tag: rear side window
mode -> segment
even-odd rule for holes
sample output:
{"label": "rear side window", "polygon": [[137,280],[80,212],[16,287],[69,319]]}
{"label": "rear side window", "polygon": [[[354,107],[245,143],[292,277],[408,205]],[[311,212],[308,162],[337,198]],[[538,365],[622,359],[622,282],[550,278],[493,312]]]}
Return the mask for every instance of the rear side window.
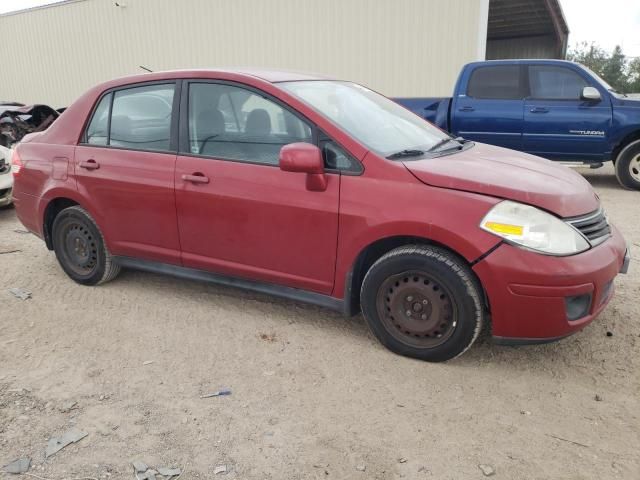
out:
{"label": "rear side window", "polygon": [[174,90],[174,84],[164,84],[137,87],[116,91],[114,95],[111,119],[109,145],[124,148],[146,150],[169,151],[170,145],[171,120]]}
{"label": "rear side window", "polygon": [[95,145],[107,145],[108,141],[108,128],[109,112],[112,94],[110,93],[102,98],[95,111],[92,119],[87,129],[86,136],[86,142]]}
{"label": "rear side window", "polygon": [[279,161],[279,153],[282,146],[296,142],[312,142],[312,131],[308,124],[277,103],[253,91],[231,85],[207,83],[194,83],[189,86],[188,124],[190,153],[200,155],[232,160],[273,165],[277,165]]}
{"label": "rear side window", "polygon": [[577,73],[570,69],[562,67],[536,65],[534,66],[529,66],[529,76],[530,94],[531,98],[540,99],[579,100],[581,97],[583,88],[589,84]]}
{"label": "rear side window", "polygon": [[467,91],[468,96],[481,99],[522,99],[523,97],[520,82],[520,67],[517,65],[503,65],[499,66],[482,67],[478,68],[473,71],[469,80]]}

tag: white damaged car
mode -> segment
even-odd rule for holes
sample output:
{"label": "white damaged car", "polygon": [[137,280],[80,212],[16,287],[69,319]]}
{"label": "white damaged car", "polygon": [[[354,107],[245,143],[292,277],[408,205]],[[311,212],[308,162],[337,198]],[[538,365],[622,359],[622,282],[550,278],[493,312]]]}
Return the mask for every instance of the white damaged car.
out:
{"label": "white damaged car", "polygon": [[12,198],[13,176],[11,172],[11,164],[12,150],[0,145],[0,208],[12,204]]}

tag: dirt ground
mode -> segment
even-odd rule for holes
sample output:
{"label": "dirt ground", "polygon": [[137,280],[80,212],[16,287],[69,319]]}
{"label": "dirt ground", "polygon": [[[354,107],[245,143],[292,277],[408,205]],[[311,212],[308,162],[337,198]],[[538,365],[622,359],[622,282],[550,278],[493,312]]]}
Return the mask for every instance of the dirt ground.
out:
{"label": "dirt ground", "polygon": [[[49,479],[93,478],[134,479],[130,461],[185,469],[181,479],[202,478],[262,479],[484,479],[479,464],[492,467],[495,479],[640,479],[640,261],[632,260],[630,275],[617,277],[617,294],[604,313],[585,330],[558,343],[531,347],[497,347],[485,336],[461,358],[444,364],[430,364],[393,355],[377,343],[360,316],[349,321],[327,310],[212,285],[128,270],[110,284],[96,288],[78,286],[64,275],[53,256],[38,238],[13,231],[22,228],[12,209],[0,211],[0,250],[22,250],[0,256],[0,466],[27,455],[34,461],[30,473]],[[610,218],[623,231],[635,258],[640,260],[640,193],[621,190],[610,167],[581,171],[598,191]],[[74,427],[89,435],[45,460],[46,441]],[[23,302],[6,291],[17,286],[31,291],[34,297]],[[201,399],[200,395],[229,387],[230,395]],[[223,464],[228,472],[214,473]]]}

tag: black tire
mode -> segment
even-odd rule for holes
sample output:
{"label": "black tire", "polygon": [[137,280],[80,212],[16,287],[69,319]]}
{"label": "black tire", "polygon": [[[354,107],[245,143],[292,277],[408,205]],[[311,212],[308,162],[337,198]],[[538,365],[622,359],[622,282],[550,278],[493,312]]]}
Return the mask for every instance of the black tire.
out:
{"label": "black tire", "polygon": [[52,238],[54,250],[59,263],[67,275],[75,281],[83,285],[98,285],[109,281],[116,277],[120,271],[120,266],[116,264],[106,247],[102,233],[94,220],[85,210],[78,206],[72,206],[61,211],[54,220],[52,230]]}
{"label": "black tire", "polygon": [[441,248],[419,245],[408,245],[390,251],[375,262],[365,276],[361,291],[361,304],[364,316],[371,330],[384,346],[398,354],[433,362],[446,361],[464,353],[474,342],[482,328],[485,316],[480,285],[473,274],[463,261],[453,254]]}
{"label": "black tire", "polygon": [[632,190],[640,190],[640,139],[627,145],[617,156],[615,164],[615,170],[616,176],[619,182],[624,188]]}

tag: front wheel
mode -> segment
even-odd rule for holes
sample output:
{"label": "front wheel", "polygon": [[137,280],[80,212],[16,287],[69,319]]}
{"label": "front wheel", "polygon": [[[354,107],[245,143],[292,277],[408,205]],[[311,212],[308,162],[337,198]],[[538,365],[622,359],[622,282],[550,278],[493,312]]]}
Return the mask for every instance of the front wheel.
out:
{"label": "front wheel", "polygon": [[626,146],[622,151],[621,151],[616,160],[615,167],[616,176],[620,184],[624,187],[631,190],[640,190],[640,141],[636,141]]}
{"label": "front wheel", "polygon": [[364,315],[371,330],[384,346],[398,354],[435,362],[449,360],[463,353],[473,344],[481,329],[485,314],[481,298],[481,288],[473,274],[462,260],[446,250],[430,246],[410,245],[394,249],[375,262],[366,275],[361,289],[361,303]]}
{"label": "front wheel", "polygon": [[97,285],[113,279],[120,272],[120,266],[114,263],[112,257],[107,249],[102,235],[95,221],[85,210],[78,206],[72,206],[61,211],[54,220],[52,231],[52,238],[54,250],[59,263],[68,276],[78,283],[85,285]]}

